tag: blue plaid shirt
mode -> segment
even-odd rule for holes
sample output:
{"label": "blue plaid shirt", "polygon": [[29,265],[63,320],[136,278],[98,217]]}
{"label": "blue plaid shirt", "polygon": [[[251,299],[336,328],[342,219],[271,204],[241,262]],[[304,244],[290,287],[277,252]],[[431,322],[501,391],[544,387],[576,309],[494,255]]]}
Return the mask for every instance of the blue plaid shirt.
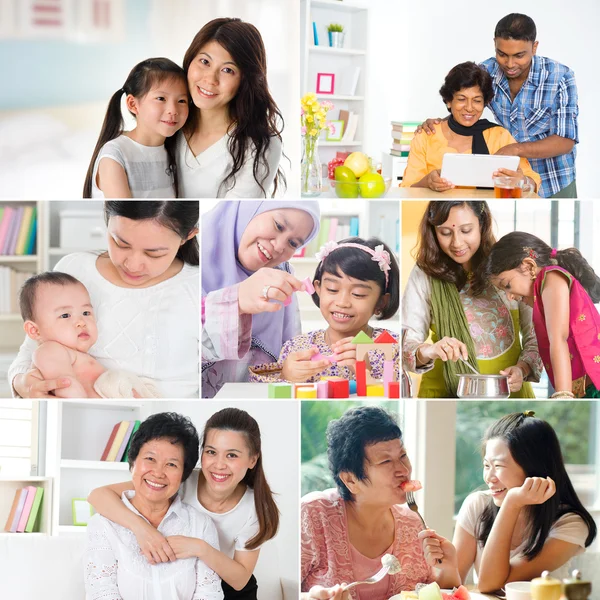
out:
{"label": "blue plaid shirt", "polygon": [[[491,74],[495,95],[489,107],[500,124],[510,131],[517,142],[532,142],[554,135],[574,140],[578,144],[578,133],[577,118],[578,114],[577,91],[574,73],[571,69],[553,60],[539,56],[534,56],[528,77],[512,102],[508,81],[494,57],[480,64]],[[575,168],[576,146],[572,151],[566,154],[545,159],[528,159],[532,167],[541,177],[540,197],[551,197],[575,180]]]}

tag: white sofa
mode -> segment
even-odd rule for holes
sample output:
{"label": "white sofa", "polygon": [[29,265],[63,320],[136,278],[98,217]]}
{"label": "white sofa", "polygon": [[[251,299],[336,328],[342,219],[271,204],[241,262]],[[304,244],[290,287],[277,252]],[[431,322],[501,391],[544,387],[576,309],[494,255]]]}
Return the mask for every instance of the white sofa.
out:
{"label": "white sofa", "polygon": [[[85,548],[85,534],[76,534],[56,536],[35,536],[24,534],[0,534],[0,600],[85,600],[82,560]],[[263,546],[255,572],[259,587],[258,600],[295,600],[298,596],[298,582],[288,581],[280,579],[277,549],[274,543],[268,543]]]}

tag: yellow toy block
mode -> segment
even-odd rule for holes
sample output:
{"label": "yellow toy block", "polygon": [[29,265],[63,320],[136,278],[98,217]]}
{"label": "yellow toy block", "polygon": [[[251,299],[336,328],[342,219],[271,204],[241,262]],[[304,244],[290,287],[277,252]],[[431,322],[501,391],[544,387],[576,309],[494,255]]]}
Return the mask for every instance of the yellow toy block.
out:
{"label": "yellow toy block", "polygon": [[305,385],[299,384],[294,385],[295,398],[306,399],[317,398],[317,388],[316,384],[307,384]]}
{"label": "yellow toy block", "polygon": [[370,384],[372,385],[367,385],[367,394],[365,395],[370,396],[383,397],[385,396],[384,389],[384,385],[380,384]]}

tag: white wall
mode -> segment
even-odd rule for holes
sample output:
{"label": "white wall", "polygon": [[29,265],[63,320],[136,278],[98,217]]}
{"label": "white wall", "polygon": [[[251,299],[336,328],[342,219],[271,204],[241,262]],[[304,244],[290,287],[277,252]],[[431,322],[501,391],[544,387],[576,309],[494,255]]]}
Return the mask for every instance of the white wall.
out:
{"label": "white wall", "polygon": [[443,0],[431,0],[427,3],[390,0],[369,0],[370,22],[367,91],[369,102],[365,140],[367,152],[374,157],[389,149],[391,141],[391,120],[422,120],[448,114],[438,92],[448,71],[456,64],[469,60],[482,61],[494,55],[493,34],[496,23],[504,16],[512,12],[524,13],[533,18],[537,27],[539,44],[538,53],[567,65],[574,70],[577,80],[580,110],[577,167],[577,185],[579,197],[593,197],[596,193],[594,173],[598,156],[597,141],[600,136],[600,126],[597,114],[597,100],[600,95],[597,60],[600,55],[600,44],[597,28],[600,17],[600,3],[596,0],[579,0],[569,5],[560,0],[526,0],[460,5]]}
{"label": "white wall", "polygon": [[280,577],[297,582],[299,574],[299,505],[300,491],[299,482],[300,448],[299,427],[300,415],[298,402],[281,400],[275,402],[267,400],[254,400],[252,401],[212,401],[192,402],[188,401],[158,402],[154,403],[153,412],[174,411],[188,416],[194,423],[200,433],[209,416],[226,407],[233,407],[245,410],[259,423],[262,439],[263,464],[266,476],[280,510],[281,516],[279,533],[273,542],[277,546]]}

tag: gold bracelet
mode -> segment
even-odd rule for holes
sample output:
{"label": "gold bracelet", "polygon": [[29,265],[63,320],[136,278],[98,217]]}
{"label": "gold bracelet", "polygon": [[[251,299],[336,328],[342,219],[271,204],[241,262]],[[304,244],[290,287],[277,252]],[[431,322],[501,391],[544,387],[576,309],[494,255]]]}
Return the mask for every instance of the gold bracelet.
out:
{"label": "gold bracelet", "polygon": [[568,398],[572,399],[575,397],[573,393],[565,390],[566,391],[558,391],[551,395],[550,399],[561,398]]}
{"label": "gold bracelet", "polygon": [[418,354],[421,349],[425,344],[422,344],[418,346],[415,351],[415,359],[416,359],[415,363],[417,363],[421,362],[422,365],[424,365],[428,363],[430,361],[423,361],[423,357],[419,358],[419,356]]}

